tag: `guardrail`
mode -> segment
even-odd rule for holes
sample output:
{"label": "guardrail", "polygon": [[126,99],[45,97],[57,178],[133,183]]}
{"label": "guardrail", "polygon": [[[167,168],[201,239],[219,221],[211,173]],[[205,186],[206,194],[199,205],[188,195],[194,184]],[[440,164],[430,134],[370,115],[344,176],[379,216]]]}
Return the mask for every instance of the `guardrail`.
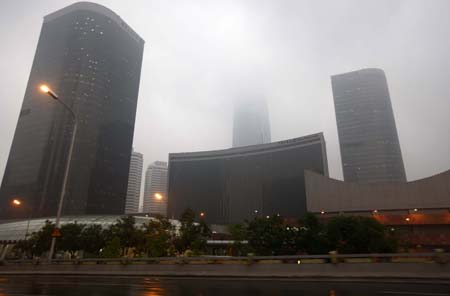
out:
{"label": "guardrail", "polygon": [[335,264],[380,263],[436,263],[445,264],[450,262],[450,253],[438,252],[432,253],[399,253],[377,254],[337,254],[315,255],[266,256],[216,256],[182,257],[160,257],[138,258],[93,258],[71,259],[54,259],[50,261],[38,258],[32,259],[26,259],[6,260],[0,261],[0,265],[55,264],[81,264],[85,265],[92,264],[121,264],[125,265],[132,264],[275,264],[318,264],[331,263]]}

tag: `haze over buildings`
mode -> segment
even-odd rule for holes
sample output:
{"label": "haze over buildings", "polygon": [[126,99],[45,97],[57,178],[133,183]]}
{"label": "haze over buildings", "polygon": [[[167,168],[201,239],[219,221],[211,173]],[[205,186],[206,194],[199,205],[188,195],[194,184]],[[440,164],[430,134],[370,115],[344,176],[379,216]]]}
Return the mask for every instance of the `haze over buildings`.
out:
{"label": "haze over buildings", "polygon": [[168,200],[167,189],[167,169],[167,162],[159,161],[155,161],[149,165],[146,171],[145,180],[145,186],[143,200],[143,213],[158,214],[166,217],[167,211],[167,204]]}
{"label": "haze over buildings", "polygon": [[73,109],[77,117],[78,127],[66,191],[63,214],[122,214],[124,210],[133,137],[144,42],[120,17],[107,8],[93,3],[79,2],[45,16],[30,75],[12,144],[0,192],[0,218],[25,217],[29,214],[12,208],[9,204],[12,198],[20,197],[33,216],[51,216],[56,214],[73,124],[72,117],[59,102],[38,91],[39,84],[46,83],[68,105]]}
{"label": "haze over buildings", "polygon": [[138,213],[139,211],[141,185],[143,166],[143,156],[140,152],[133,151],[131,155],[130,164],[128,183],[127,194],[126,199],[125,212],[126,214],[131,213]]}
{"label": "haze over buildings", "polygon": [[235,101],[233,124],[233,147],[238,147],[252,145],[262,144],[271,142],[269,111],[267,106],[267,102],[263,99],[242,98],[242,100]]}
{"label": "haze over buildings", "polygon": [[378,182],[405,182],[406,179],[401,150],[385,73],[380,69],[363,69],[343,74],[335,75],[331,77],[340,147],[342,164],[345,181],[365,183]]}
{"label": "haze over buildings", "polygon": [[[331,75],[374,66],[383,69],[389,80],[389,88],[405,166],[409,181],[421,178],[450,169],[450,120],[448,113],[450,106],[448,80],[450,76],[450,60],[446,58],[450,50],[450,31],[450,2],[446,0],[393,0],[287,1],[265,0],[221,1],[200,0],[196,1],[175,0],[168,2],[157,0],[136,1],[98,0],[121,16],[152,47],[144,56],[135,131],[134,143],[146,156],[144,168],[154,159],[166,160],[168,152],[199,151],[228,148],[232,145],[234,88],[237,84],[246,85],[264,95],[270,110],[272,142],[323,131],[327,142],[327,150],[331,176],[341,179],[342,173],[333,97],[330,82]],[[73,0],[47,0],[35,1],[0,1],[0,33],[3,39],[0,60],[0,71],[4,74],[0,82],[0,138],[0,179],[4,172],[41,28],[42,17],[74,2]]]}

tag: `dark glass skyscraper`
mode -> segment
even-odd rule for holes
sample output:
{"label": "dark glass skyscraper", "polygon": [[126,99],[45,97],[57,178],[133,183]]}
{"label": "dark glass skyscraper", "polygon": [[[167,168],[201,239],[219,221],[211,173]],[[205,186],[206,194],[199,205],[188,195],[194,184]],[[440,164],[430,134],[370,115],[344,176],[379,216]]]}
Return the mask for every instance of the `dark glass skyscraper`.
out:
{"label": "dark glass skyscraper", "polygon": [[249,99],[235,103],[233,134],[233,147],[237,147],[244,146],[262,144],[271,142],[271,137],[269,115],[267,104],[265,100],[261,99]]}
{"label": "dark glass skyscraper", "polygon": [[387,83],[384,72],[379,69],[363,69],[357,71],[331,76],[341,154],[344,176],[345,181],[366,183],[375,182],[405,182],[406,178],[398,136]]}
{"label": "dark glass skyscraper", "polygon": [[63,214],[120,214],[124,212],[129,166],[133,137],[144,42],[117,14],[102,6],[87,2],[79,2],[47,15],[44,20],[6,168],[0,193],[0,218],[26,217],[27,212],[12,208],[9,204],[11,198],[19,197],[34,216],[54,216],[56,212],[73,124],[70,114],[56,101],[38,91],[38,87],[42,82],[47,84],[77,113],[78,127],[67,187]]}

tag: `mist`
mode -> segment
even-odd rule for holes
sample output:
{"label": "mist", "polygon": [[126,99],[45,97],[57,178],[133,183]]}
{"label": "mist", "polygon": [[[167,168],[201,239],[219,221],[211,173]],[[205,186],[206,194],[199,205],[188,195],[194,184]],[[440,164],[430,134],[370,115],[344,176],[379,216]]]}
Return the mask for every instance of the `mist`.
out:
{"label": "mist", "polygon": [[[323,131],[326,141],[330,176],[342,180],[342,173],[330,76],[363,68],[379,67],[386,72],[408,181],[421,178],[450,169],[450,89],[448,81],[450,74],[450,1],[387,0],[365,1],[278,1],[274,0],[232,1],[181,1],[110,1],[97,1],[114,11],[146,41],[134,138],[134,149],[144,154],[144,172],[148,164],[156,160],[167,161],[168,153],[230,148],[232,144],[233,108],[234,101],[247,99],[239,94],[246,93],[261,97],[268,102],[272,142]],[[1,112],[0,177],[3,175],[44,16],[74,2],[61,0],[26,1],[22,0],[0,2],[0,33],[3,38],[0,65],[2,75],[0,91]]]}

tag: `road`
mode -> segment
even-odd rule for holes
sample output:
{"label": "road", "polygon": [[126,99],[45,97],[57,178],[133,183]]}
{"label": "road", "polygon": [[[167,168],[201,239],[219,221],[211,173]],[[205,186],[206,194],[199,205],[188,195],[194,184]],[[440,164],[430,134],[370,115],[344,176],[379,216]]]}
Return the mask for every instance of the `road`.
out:
{"label": "road", "polygon": [[337,281],[331,282],[323,280],[319,281],[307,281],[292,279],[281,280],[275,279],[199,278],[166,278],[144,277],[109,277],[67,276],[62,277],[48,276],[0,276],[0,296],[21,296],[30,295],[67,296],[76,295],[87,296],[92,295],[99,296],[103,295],[114,296],[124,295],[131,296],[204,296],[211,295],[216,296],[267,295],[326,296],[361,296],[366,295],[391,296],[450,296],[450,284],[436,283],[424,283],[420,284],[413,281],[401,283],[349,282]]}

